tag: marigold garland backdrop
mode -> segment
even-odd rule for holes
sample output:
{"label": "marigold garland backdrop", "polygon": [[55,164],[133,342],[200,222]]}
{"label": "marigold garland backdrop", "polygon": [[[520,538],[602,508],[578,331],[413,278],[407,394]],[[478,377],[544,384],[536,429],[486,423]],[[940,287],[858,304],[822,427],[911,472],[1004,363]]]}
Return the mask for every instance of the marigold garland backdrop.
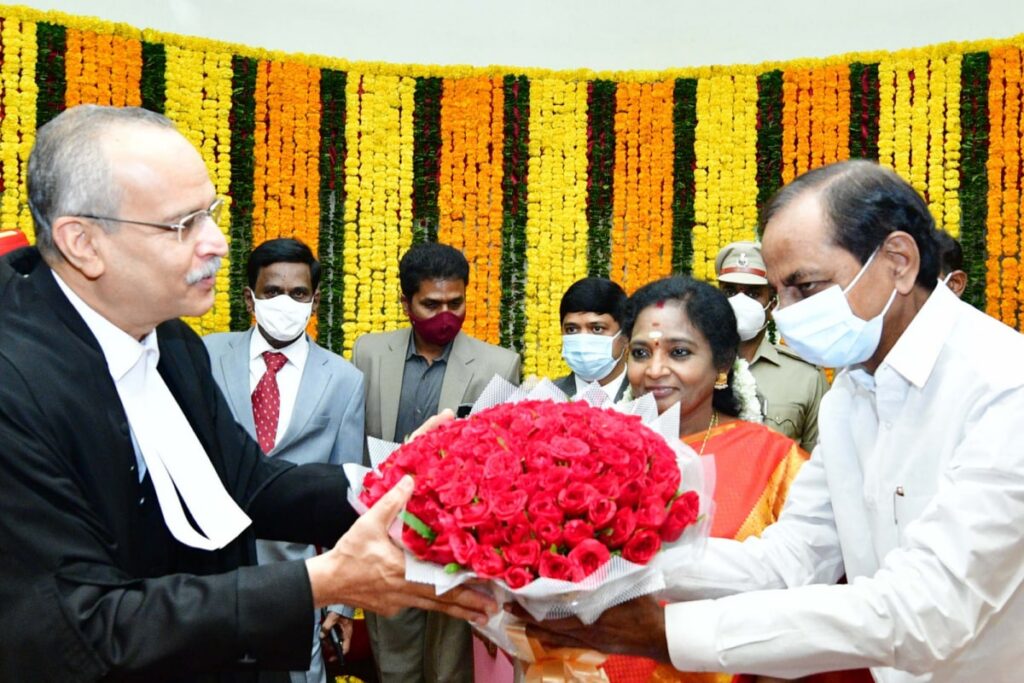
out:
{"label": "marigold garland backdrop", "polygon": [[139,105],[167,114],[199,149],[231,211],[222,226],[231,246],[212,311],[189,322],[201,333],[249,327],[240,291],[245,285],[244,263],[252,247],[271,237],[294,235],[312,246],[324,265],[320,314],[310,327],[321,343],[347,356],[357,335],[405,325],[399,301],[397,258],[414,242],[439,239],[463,249],[472,265],[466,331],[523,353],[524,373],[561,374],[557,304],[569,283],[588,274],[609,276],[630,289],[675,271],[711,280],[716,250],[732,240],[754,238],[758,209],[782,183],[811,168],[851,157],[873,158],[904,176],[926,199],[937,223],[963,243],[970,283],[965,299],[1012,326],[1024,330],[1024,283],[1020,280],[1024,37],[757,65],[611,73],[356,63],[323,57],[284,54],[22,7],[0,6],[0,225],[34,234],[26,199],[25,172],[36,129],[68,106],[83,103]]}

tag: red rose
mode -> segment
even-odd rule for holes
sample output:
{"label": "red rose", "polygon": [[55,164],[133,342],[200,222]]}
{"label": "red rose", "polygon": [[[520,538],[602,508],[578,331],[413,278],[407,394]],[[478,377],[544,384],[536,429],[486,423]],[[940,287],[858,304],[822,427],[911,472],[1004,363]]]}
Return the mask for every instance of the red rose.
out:
{"label": "red rose", "polygon": [[636,528],[636,521],[635,514],[631,509],[619,507],[612,521],[612,533],[604,538],[606,544],[612,548],[618,548],[628,541],[633,534]]}
{"label": "red rose", "polygon": [[488,521],[476,527],[476,533],[479,544],[497,547],[502,546],[508,542],[508,528],[495,520],[488,520]]}
{"label": "red rose", "polygon": [[574,460],[587,457],[591,451],[589,445],[581,439],[569,437],[555,436],[550,440],[550,452],[557,458],[563,460]]}
{"label": "red rose", "polygon": [[442,533],[435,538],[430,544],[426,551],[420,556],[423,560],[443,565],[457,561],[450,545],[450,539],[447,533]]}
{"label": "red rose", "polygon": [[603,463],[595,458],[584,458],[573,461],[571,468],[572,477],[578,481],[589,481],[593,479],[603,472],[605,467]]}
{"label": "red rose", "polygon": [[493,453],[487,457],[484,466],[484,477],[491,478],[499,478],[506,479],[513,478],[521,473],[521,466],[519,458],[506,451],[497,453]]}
{"label": "red rose", "polygon": [[640,507],[637,513],[636,519],[638,527],[650,529],[659,529],[667,517],[667,512],[662,501],[659,498]]}
{"label": "red rose", "polygon": [[601,497],[609,499],[617,499],[620,494],[620,484],[616,475],[612,474],[605,474],[595,479],[591,482],[595,489]]}
{"label": "red rose", "polygon": [[563,531],[563,537],[566,544],[570,547],[575,547],[583,541],[594,537],[594,529],[591,525],[580,519],[573,519],[565,524]]}
{"label": "red rose", "polygon": [[508,520],[517,516],[525,509],[528,498],[528,494],[524,491],[511,488],[512,484],[509,481],[506,485],[506,490],[496,493],[491,499],[491,508],[495,517],[501,520]]}
{"label": "red rose", "polygon": [[661,529],[660,535],[664,542],[674,542],[680,537],[685,529],[697,520],[699,513],[699,496],[693,491],[687,491],[678,497],[672,504],[666,520]]}
{"label": "red rose", "polygon": [[402,531],[402,539],[405,546],[415,555],[422,558],[429,549],[431,543],[411,527],[405,526]]}
{"label": "red rose", "polygon": [[560,523],[554,520],[541,518],[537,519],[533,522],[533,531],[537,538],[544,546],[557,545],[561,543],[562,539],[562,528]]}
{"label": "red rose", "polygon": [[598,493],[591,485],[578,481],[574,481],[559,492],[557,496],[557,503],[566,513],[573,514],[579,514],[585,511],[589,506],[591,502],[599,497]]}
{"label": "red rose", "polygon": [[455,508],[454,516],[457,523],[464,528],[471,528],[482,524],[490,518],[490,506],[484,500]]}
{"label": "red rose", "polygon": [[657,533],[649,529],[645,529],[638,532],[627,542],[623,548],[622,554],[623,558],[636,564],[647,564],[659,550],[661,546],[661,539]]}
{"label": "red rose", "polygon": [[478,546],[471,559],[471,566],[474,572],[482,577],[489,578],[498,578],[503,576],[507,565],[501,556],[494,548],[485,546]]}
{"label": "red rose", "polygon": [[564,518],[564,514],[561,508],[558,504],[553,494],[546,492],[540,492],[532,497],[528,506],[528,513],[531,518],[542,518],[556,521],[560,521]]}
{"label": "red rose", "polygon": [[522,542],[509,545],[504,549],[505,557],[509,564],[517,565],[536,566],[539,560],[541,549],[540,541],[531,539]]}
{"label": "red rose", "polygon": [[545,552],[541,554],[539,565],[539,575],[543,577],[568,581],[578,581],[583,578],[581,567],[569,558],[549,552]]}
{"label": "red rose", "polygon": [[602,528],[609,524],[613,518],[617,509],[616,505],[613,501],[606,498],[594,498],[588,507],[587,516],[589,520],[595,528]]}
{"label": "red rose", "polygon": [[524,510],[520,511],[517,516],[509,520],[505,521],[507,540],[508,544],[515,544],[523,542],[532,538],[532,529],[530,521]]}
{"label": "red rose", "polygon": [[634,479],[625,484],[621,489],[617,503],[620,508],[625,507],[630,507],[634,506],[638,503],[645,492],[641,482]]}
{"label": "red rose", "polygon": [[563,488],[572,476],[572,472],[568,467],[562,466],[552,466],[541,472],[540,484],[543,489],[549,491],[558,491]]}
{"label": "red rose", "polygon": [[581,568],[584,577],[588,576],[610,559],[610,553],[607,547],[599,541],[592,539],[586,539],[570,551],[569,556],[570,560],[574,560]]}
{"label": "red rose", "polygon": [[512,566],[505,571],[504,578],[506,584],[512,589],[517,589],[533,581],[534,576],[529,568],[521,566]]}
{"label": "red rose", "polygon": [[681,476],[677,462],[673,459],[663,458],[656,458],[650,470],[649,475],[654,482],[673,495],[678,491],[681,481]]}
{"label": "red rose", "polygon": [[464,566],[469,566],[472,557],[478,546],[476,539],[469,533],[460,529],[457,529],[447,532],[448,541],[455,559],[460,564]]}

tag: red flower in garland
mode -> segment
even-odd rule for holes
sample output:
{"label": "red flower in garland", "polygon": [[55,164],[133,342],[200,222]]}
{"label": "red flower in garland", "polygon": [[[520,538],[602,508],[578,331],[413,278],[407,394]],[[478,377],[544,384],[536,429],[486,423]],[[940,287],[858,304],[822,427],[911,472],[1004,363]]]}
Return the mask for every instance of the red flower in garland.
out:
{"label": "red flower in garland", "polygon": [[675,453],[661,437],[642,425],[640,418],[578,402],[526,401],[495,406],[464,420],[451,422],[398,448],[379,468],[366,476],[360,499],[370,507],[403,475],[412,474],[417,485],[406,510],[403,538],[408,549],[422,560],[471,570],[483,578],[502,578],[511,589],[519,588],[540,577],[579,582],[617,555],[637,564],[647,564],[665,543],[675,542],[699,517],[699,497],[694,491],[680,492],[681,477]]}

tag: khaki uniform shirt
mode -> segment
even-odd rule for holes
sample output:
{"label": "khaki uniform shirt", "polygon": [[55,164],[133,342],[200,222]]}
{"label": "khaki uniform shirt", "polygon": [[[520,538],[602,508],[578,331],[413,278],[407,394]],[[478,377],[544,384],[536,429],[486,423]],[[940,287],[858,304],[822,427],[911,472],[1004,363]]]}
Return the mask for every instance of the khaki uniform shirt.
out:
{"label": "khaki uniform shirt", "polygon": [[751,371],[757,383],[757,389],[765,419],[765,425],[791,438],[810,454],[818,440],[817,420],[819,403],[828,386],[824,373],[817,367],[803,360],[787,347],[771,344],[766,335],[757,349],[750,365]]}

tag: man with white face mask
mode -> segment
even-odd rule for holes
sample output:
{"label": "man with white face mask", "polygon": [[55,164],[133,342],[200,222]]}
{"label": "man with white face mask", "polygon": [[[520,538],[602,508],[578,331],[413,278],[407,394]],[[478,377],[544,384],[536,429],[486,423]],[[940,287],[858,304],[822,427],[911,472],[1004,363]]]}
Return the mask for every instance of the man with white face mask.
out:
{"label": "man with white face mask", "polygon": [[[238,421],[260,445],[267,456],[299,464],[316,463],[340,464],[361,461],[364,423],[364,383],[362,373],[349,362],[312,341],[306,334],[306,327],[319,302],[320,265],[306,245],[294,239],[277,239],[264,242],[251,253],[247,268],[249,286],[244,291],[246,307],[257,323],[247,331],[212,334],[203,338],[211,357],[213,375]],[[339,605],[330,607],[322,624],[317,613],[309,621],[313,639],[309,671],[291,672],[292,683],[319,683],[325,680],[319,634],[339,624],[344,635],[343,647],[347,647],[352,631],[351,610]],[[312,557],[315,552],[312,546],[275,541],[258,540],[257,553],[259,564]]]}
{"label": "man with white face mask", "polygon": [[795,440],[810,454],[818,440],[818,405],[829,384],[820,369],[804,360],[791,349],[783,345],[772,344],[767,335],[768,318],[777,301],[769,284],[760,245],[750,241],[739,241],[725,246],[718,253],[715,264],[719,287],[729,299],[736,317],[741,341],[738,354],[746,360],[756,381],[765,425]]}
{"label": "man with white face mask", "polygon": [[[816,672],[869,666],[876,681],[888,683],[1014,682],[1020,680],[1020,626],[1024,621],[1024,452],[1020,445],[1020,424],[1024,409],[1024,336],[963,302],[938,282],[938,251],[934,221],[925,202],[904,179],[872,162],[857,160],[815,169],[787,185],[766,205],[763,253],[780,302],[774,318],[783,336],[812,361],[844,367],[820,405],[820,443],[793,483],[780,519],[759,537],[742,542],[710,538],[700,558],[669,573],[667,598],[680,601],[662,608],[656,599],[639,599],[608,611],[591,627],[567,619],[533,627],[546,641],[658,657],[680,669],[743,672],[793,678]],[[849,585],[831,585],[845,572]]]}
{"label": "man with white face mask", "polygon": [[567,396],[574,396],[590,383],[597,382],[613,402],[620,400],[626,387],[625,372],[627,341],[620,333],[623,308],[627,297],[620,285],[606,278],[588,277],[575,282],[565,291],[560,304],[560,315],[562,335],[562,355],[572,372],[554,382]]}

